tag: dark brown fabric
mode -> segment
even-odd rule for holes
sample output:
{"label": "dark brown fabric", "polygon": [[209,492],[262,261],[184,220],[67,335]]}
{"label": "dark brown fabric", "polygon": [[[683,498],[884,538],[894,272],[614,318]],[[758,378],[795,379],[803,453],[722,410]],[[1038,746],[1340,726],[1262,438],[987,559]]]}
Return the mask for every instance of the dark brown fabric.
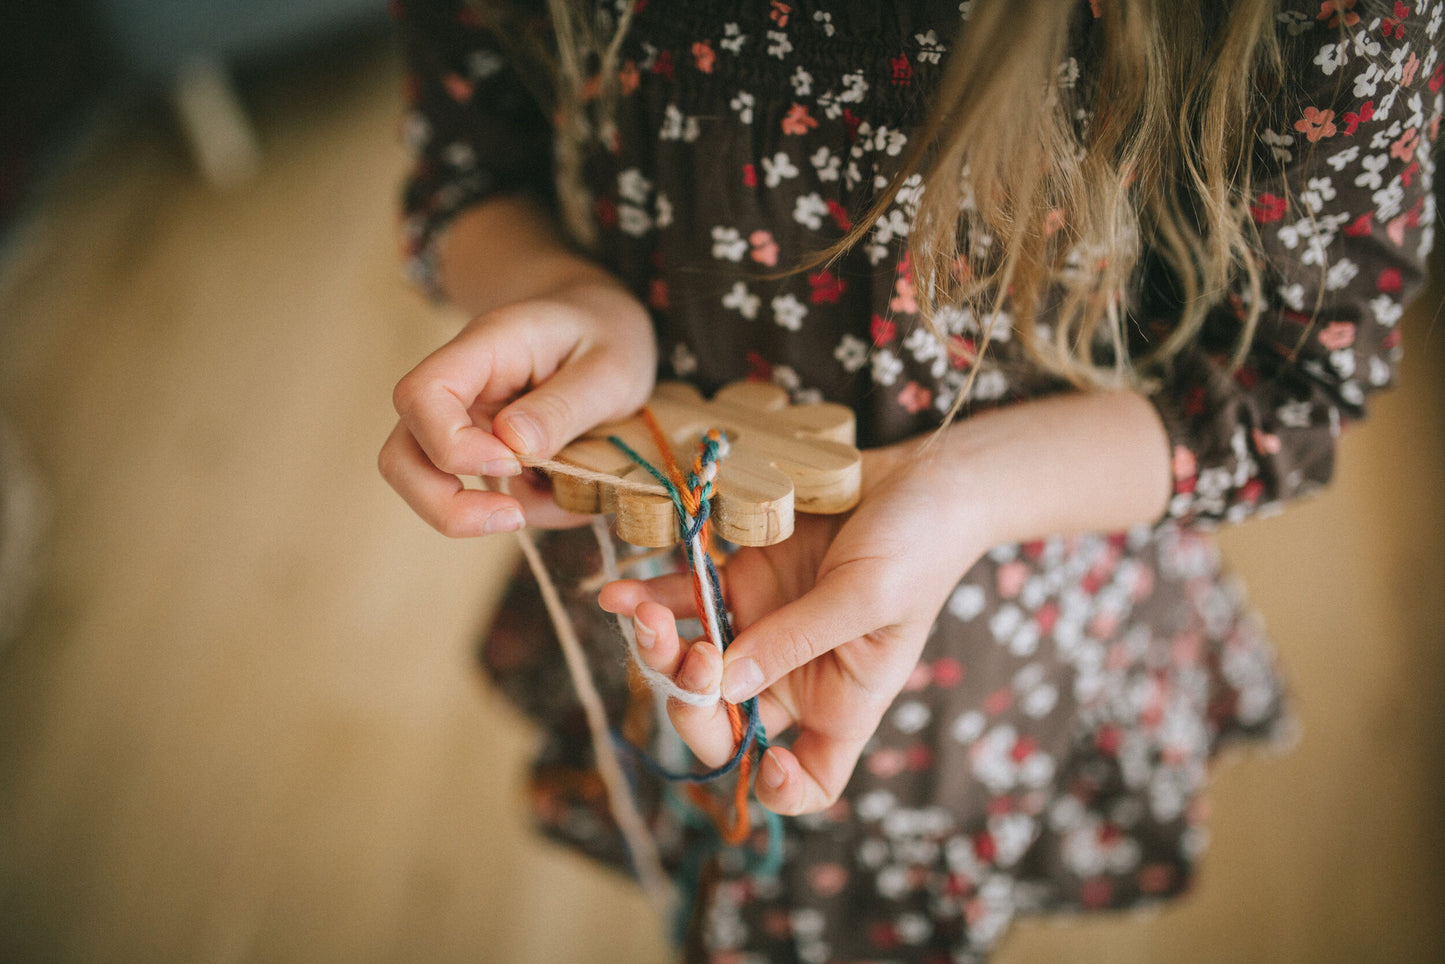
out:
{"label": "dark brown fabric", "polygon": [[[1329,480],[1337,434],[1393,376],[1399,350],[1395,321],[1419,283],[1432,234],[1431,157],[1441,107],[1440,4],[1287,3],[1278,20],[1291,79],[1256,147],[1264,176],[1251,199],[1268,275],[1265,317],[1243,367],[1229,370],[1241,305],[1223,298],[1198,344],[1179,358],[1155,399],[1173,443],[1176,488],[1166,521],[1126,533],[997,548],[964,578],[941,615],[917,670],[870,745],[841,801],[824,815],[786,821],[786,866],[774,879],[751,874],[746,853],[724,852],[701,922],[704,947],[715,961],[944,960],[982,958],[1018,912],[1136,906],[1181,892],[1206,838],[1200,801],[1210,757],[1227,741],[1276,735],[1282,727],[1281,686],[1265,639],[1200,528],[1275,508]],[[934,427],[970,372],[918,322],[904,246],[914,199],[909,189],[864,243],[835,267],[776,279],[765,275],[836,239],[896,164],[970,4],[951,2],[647,2],[625,42],[617,127],[597,127],[586,170],[607,263],[652,307],[666,375],[710,389],[741,376],[773,380],[800,401],[825,398],[854,408],[863,445],[885,444]],[[547,196],[546,124],[496,43],[455,2],[413,0],[397,5],[414,67],[405,129],[420,158],[406,192],[408,245],[417,278],[434,281],[432,247],[454,212],[499,190]],[[498,686],[541,723],[548,738],[534,787],[539,819],[548,832],[620,866],[623,853],[587,770],[590,758],[561,662],[527,586],[519,582],[491,637],[485,659]],[[1028,362],[1005,330],[982,364],[971,412],[1061,390]],[[623,650],[590,598],[572,596],[615,711],[627,702]],[[639,777],[670,861],[682,869],[706,831],[665,803],[666,789]],[[1143,343],[1170,330],[1169,286],[1145,271],[1137,326]],[[551,539],[548,557],[573,574],[592,571],[586,532]],[[1060,68],[1087,83],[1091,6],[1079,3],[1079,56]],[[978,320],[958,311],[941,318],[956,348],[977,339]]]}

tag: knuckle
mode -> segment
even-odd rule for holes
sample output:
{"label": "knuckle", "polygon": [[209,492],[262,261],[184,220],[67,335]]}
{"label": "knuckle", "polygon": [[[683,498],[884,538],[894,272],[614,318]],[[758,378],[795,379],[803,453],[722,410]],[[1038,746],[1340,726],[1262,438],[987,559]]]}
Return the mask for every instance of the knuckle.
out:
{"label": "knuckle", "polygon": [[870,629],[890,625],[895,622],[901,603],[909,598],[917,589],[900,581],[897,585],[880,586],[875,590],[862,595],[857,601],[857,608],[865,623],[869,624]]}
{"label": "knuckle", "polygon": [[530,401],[528,406],[532,411],[534,420],[542,437],[538,440],[541,450],[550,451],[559,435],[566,436],[572,433],[577,422],[577,409],[571,400],[556,391],[537,395]]}
{"label": "knuckle", "polygon": [[792,669],[800,667],[812,661],[818,653],[816,642],[811,635],[798,627],[789,627],[779,633],[772,646],[765,651],[769,658],[764,665],[766,679],[776,679]]}
{"label": "knuckle", "polygon": [[421,392],[422,379],[417,373],[416,369],[399,379],[393,390],[392,399],[394,410],[400,415],[404,415],[416,406]]}
{"label": "knuckle", "polygon": [[837,803],[842,793],[842,787],[820,786],[814,797],[806,806],[806,812],[817,812],[825,810]]}
{"label": "knuckle", "polygon": [[469,466],[452,438],[448,437],[440,441],[440,449],[436,454],[433,460],[434,465],[441,471],[453,476],[472,473],[476,471],[475,466]]}
{"label": "knuckle", "polygon": [[464,519],[453,513],[442,513],[432,520],[433,527],[444,536],[453,539],[460,539],[469,537],[475,534],[474,528]]}

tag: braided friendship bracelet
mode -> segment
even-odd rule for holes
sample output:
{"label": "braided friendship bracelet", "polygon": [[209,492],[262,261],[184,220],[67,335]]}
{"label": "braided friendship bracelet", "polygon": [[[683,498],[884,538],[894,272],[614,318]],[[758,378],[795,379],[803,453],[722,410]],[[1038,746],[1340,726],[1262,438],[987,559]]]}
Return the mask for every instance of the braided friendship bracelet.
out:
{"label": "braided friendship bracelet", "polygon": [[[685,557],[692,575],[695,608],[702,617],[705,639],[722,653],[732,641],[732,632],[716,568],[708,551],[708,521],[719,459],[725,457],[730,446],[724,434],[714,429],[706,433],[692,471],[685,479],[672,457],[666,437],[651,412],[645,407],[640,413],[662,455],[667,472],[660,471],[616,435],[608,440],[665,487],[676,511],[682,532]],[[734,795],[734,815],[730,824],[712,799],[701,793],[691,793],[693,802],[711,814],[725,842],[736,845],[745,840],[750,830],[749,799],[754,745],[765,750],[768,744],[755,697],[739,705],[725,703],[736,749],[723,765],[703,773],[679,773],[660,764],[644,751],[613,734],[614,741],[650,770],[671,781],[695,785],[717,779],[737,771],[738,779]],[[668,688],[657,688],[670,694],[677,687],[668,679]]]}

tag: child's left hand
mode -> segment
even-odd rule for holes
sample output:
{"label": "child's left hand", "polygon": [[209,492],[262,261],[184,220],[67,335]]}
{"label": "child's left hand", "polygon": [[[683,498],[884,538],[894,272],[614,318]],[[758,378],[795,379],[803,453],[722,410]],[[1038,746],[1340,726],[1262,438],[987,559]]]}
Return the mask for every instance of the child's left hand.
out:
{"label": "child's left hand", "polygon": [[[604,609],[634,618],[644,660],[688,690],[709,691],[722,673],[724,698],[735,703],[759,693],[761,719],[771,735],[797,727],[790,749],[774,746],[764,755],[755,787],[759,801],[771,810],[792,815],[825,809],[841,795],[866,743],[918,662],[928,633],[951,590],[988,548],[996,544],[1089,531],[1113,532],[1160,518],[1171,485],[1169,444],[1157,412],[1141,394],[1129,391],[1067,393],[1015,405],[956,423],[929,450],[907,443],[864,453],[864,498],[847,518],[799,516],[793,537],[772,547],[740,549],[720,574],[738,635],[722,661],[714,647],[680,642],[674,618],[694,615],[690,580],[683,575],[610,583],[598,598]],[[735,749],[725,707],[689,707],[675,700],[668,705],[673,724],[705,766],[719,766]]]}
{"label": "child's left hand", "polygon": [[[761,719],[769,734],[797,727],[791,750],[773,746],[763,758],[755,788],[761,804],[779,813],[798,814],[824,809],[839,797],[868,741],[919,659],[927,635],[951,589],[989,544],[967,523],[968,505],[940,505],[936,462],[910,451],[876,450],[865,454],[865,496],[849,517],[798,516],[794,536],[772,547],[739,549],[719,575],[738,636],[729,650],[723,695],[734,703],[759,693]],[[724,666],[715,647],[680,642],[674,619],[695,615],[690,578],[680,573],[642,582],[629,580],[609,584],[599,598],[604,609],[633,617],[644,661],[694,692],[713,689]],[[672,701],[670,711],[675,728],[706,767],[724,763],[735,749],[724,705],[698,708]]]}

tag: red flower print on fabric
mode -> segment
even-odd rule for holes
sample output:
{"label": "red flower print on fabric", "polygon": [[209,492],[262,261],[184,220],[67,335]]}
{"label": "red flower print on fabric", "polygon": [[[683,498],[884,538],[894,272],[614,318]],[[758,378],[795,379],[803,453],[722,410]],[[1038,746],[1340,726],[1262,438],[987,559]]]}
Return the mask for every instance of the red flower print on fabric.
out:
{"label": "red flower print on fabric", "polygon": [[[1383,19],[1381,25],[1382,33],[1386,38],[1403,39],[1405,31],[1403,22],[1410,12],[1404,3],[1397,0],[1393,8],[1393,15]],[[1411,82],[1408,78],[1402,81],[1407,85]]]}
{"label": "red flower print on fabric", "polygon": [[968,369],[974,362],[977,355],[977,346],[974,339],[959,335],[950,335],[947,340],[948,361],[951,367],[958,370]]}
{"label": "red flower print on fabric", "polygon": [[912,83],[913,69],[909,56],[905,53],[889,59],[891,71],[891,83],[895,86],[906,86]]}
{"label": "red flower print on fabric", "polygon": [[692,45],[691,50],[696,68],[703,73],[712,73],[716,57],[716,52],[707,41],[699,41]]}
{"label": "red flower print on fabric", "polygon": [[836,305],[846,288],[846,283],[839,277],[825,270],[813,274],[809,274],[808,278],[811,288],[810,300],[812,304],[830,303]]}
{"label": "red flower print on fabric", "polygon": [[1252,218],[1259,224],[1267,224],[1281,220],[1287,210],[1287,203],[1285,199],[1269,193],[1264,193],[1250,207]]}
{"label": "red flower print on fabric", "polygon": [[1329,28],[1338,28],[1342,23],[1346,26],[1355,26],[1361,18],[1358,13],[1352,12],[1357,0],[1323,0],[1320,12],[1317,16],[1317,20],[1326,21]]}
{"label": "red flower print on fabric", "polygon": [[1374,212],[1365,212],[1344,228],[1344,234],[1348,237],[1355,238],[1368,236],[1373,230]]}
{"label": "red flower print on fabric", "polygon": [[629,95],[637,91],[641,81],[641,73],[635,61],[628,60],[619,71],[619,79],[620,89],[623,95]]}
{"label": "red flower print on fabric", "polygon": [[454,73],[448,73],[443,79],[443,83],[448,93],[456,102],[464,104],[470,101],[473,93],[473,85],[466,78]]}
{"label": "red flower print on fabric", "polygon": [[1375,110],[1373,100],[1364,102],[1358,112],[1350,111],[1342,115],[1345,122],[1344,134],[1348,136],[1354,134],[1360,123],[1367,122],[1373,118]]}
{"label": "red flower print on fabric", "polygon": [[897,332],[896,324],[890,320],[874,314],[870,326],[870,331],[875,346],[884,346],[893,340]]}

